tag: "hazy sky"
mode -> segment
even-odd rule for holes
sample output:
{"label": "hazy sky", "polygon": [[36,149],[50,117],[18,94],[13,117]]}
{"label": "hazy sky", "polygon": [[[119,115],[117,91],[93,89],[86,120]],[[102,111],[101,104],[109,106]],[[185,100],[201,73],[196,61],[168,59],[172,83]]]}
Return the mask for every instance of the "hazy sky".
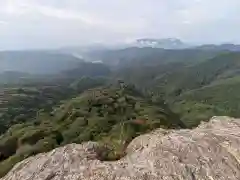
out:
{"label": "hazy sky", "polygon": [[68,45],[75,45],[96,42],[115,42],[128,41],[137,38],[147,37],[158,38],[177,37],[189,42],[217,43],[222,42],[235,42],[240,43],[240,0],[0,0],[0,49],[29,48],[56,47]]}

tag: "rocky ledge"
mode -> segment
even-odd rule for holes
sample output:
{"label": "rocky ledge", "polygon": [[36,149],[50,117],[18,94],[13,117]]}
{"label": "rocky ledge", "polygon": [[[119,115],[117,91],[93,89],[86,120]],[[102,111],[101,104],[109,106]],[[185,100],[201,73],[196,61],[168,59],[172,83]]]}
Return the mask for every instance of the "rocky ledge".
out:
{"label": "rocky ledge", "polygon": [[227,117],[213,117],[210,122],[201,124],[198,128],[191,130],[166,130],[160,129],[148,134],[140,136],[133,140],[127,149],[127,155],[118,161],[111,162],[99,161],[98,156],[100,149],[96,143],[90,142],[79,145],[73,144],[58,148],[48,153],[41,154],[27,159],[17,164],[2,180],[161,180],[240,180],[240,120]]}

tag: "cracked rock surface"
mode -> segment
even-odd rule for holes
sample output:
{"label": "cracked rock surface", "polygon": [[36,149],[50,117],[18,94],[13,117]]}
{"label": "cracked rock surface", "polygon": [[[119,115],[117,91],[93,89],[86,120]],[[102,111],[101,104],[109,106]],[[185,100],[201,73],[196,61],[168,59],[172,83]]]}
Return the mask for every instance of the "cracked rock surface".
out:
{"label": "cracked rock surface", "polygon": [[131,142],[127,148],[127,155],[118,161],[108,162],[98,160],[98,153],[100,149],[97,143],[91,142],[80,144],[72,144],[55,149],[48,153],[43,153],[27,159],[19,163],[4,177],[0,180],[240,180],[240,120],[228,117],[213,117],[208,123],[204,123],[192,130],[168,130],[158,129],[148,134],[137,137]]}

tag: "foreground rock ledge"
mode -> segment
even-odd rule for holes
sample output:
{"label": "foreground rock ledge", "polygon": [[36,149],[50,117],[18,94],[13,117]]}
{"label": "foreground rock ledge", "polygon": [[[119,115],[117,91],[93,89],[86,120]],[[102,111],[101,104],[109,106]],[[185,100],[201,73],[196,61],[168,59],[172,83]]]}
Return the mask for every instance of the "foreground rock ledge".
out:
{"label": "foreground rock ledge", "polygon": [[116,180],[208,180],[240,180],[240,120],[227,117],[213,117],[210,122],[202,124],[197,128],[193,130],[176,130],[168,131],[159,129],[149,134],[140,136],[133,140],[127,149],[127,156],[118,161],[112,162],[102,162],[97,159],[97,155],[98,147],[96,143],[91,142],[80,145],[74,144],[69,145],[54,150],[48,153],[38,155],[27,159],[17,164],[2,180]]}

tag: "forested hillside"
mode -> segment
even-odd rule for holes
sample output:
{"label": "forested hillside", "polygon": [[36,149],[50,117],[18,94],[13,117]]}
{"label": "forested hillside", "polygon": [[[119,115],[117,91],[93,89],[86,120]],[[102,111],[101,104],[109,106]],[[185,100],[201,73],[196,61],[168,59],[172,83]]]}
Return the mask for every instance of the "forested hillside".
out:
{"label": "forested hillside", "polygon": [[[175,114],[165,105],[161,102],[149,100],[145,100],[132,86],[121,85],[120,87],[107,87],[88,90],[82,94],[72,98],[66,99],[55,106],[44,105],[39,102],[32,102],[44,107],[34,107],[39,109],[43,108],[34,118],[28,117],[31,111],[26,109],[20,118],[18,115],[14,122],[19,124],[11,126],[9,130],[0,137],[0,175],[5,174],[14,164],[27,157],[42,152],[46,152],[58,146],[70,143],[81,143],[87,141],[97,141],[103,144],[106,149],[101,158],[108,160],[113,160],[123,156],[125,148],[130,141],[136,136],[159,127],[170,128],[177,128],[184,127],[184,125],[176,114]],[[26,104],[22,104],[25,108],[29,107]],[[55,95],[55,99],[61,99]],[[54,95],[50,97],[54,100]],[[20,122],[25,122],[20,124]]]}
{"label": "forested hillside", "polygon": [[[114,160],[124,156],[126,146],[134,137],[160,127],[165,128],[191,128],[196,126],[202,121],[217,115],[225,115],[240,117],[240,94],[240,53],[223,50],[195,49],[169,50],[149,48],[127,48],[129,49],[92,52],[94,56],[99,58],[104,63],[77,62],[71,69],[66,65],[57,62],[56,66],[61,66],[61,70],[56,73],[44,74],[37,74],[26,71],[25,72],[9,71],[0,74],[0,175],[4,175],[18,162],[32,155],[50,150],[56,147],[71,143],[81,143],[85,141],[95,141],[100,142],[105,150],[101,157],[105,160]],[[40,58],[47,60],[44,66],[48,66],[49,60],[41,54]],[[65,55],[59,59],[65,59],[69,55]]]}
{"label": "forested hillside", "polygon": [[217,115],[227,115],[239,117],[240,108],[238,104],[238,98],[240,71],[239,72],[240,64],[240,52],[224,52],[217,53],[214,57],[200,61],[197,63],[189,63],[185,64],[182,59],[180,62],[174,62],[163,64],[156,62],[152,65],[151,65],[151,60],[145,60],[150,62],[149,64],[140,63],[132,67],[122,68],[116,72],[116,76],[127,82],[134,84],[146,94],[150,95],[154,95],[163,99],[182,117],[183,122],[189,127],[197,125],[201,120],[208,119],[212,116]]}
{"label": "forested hillside", "polygon": [[201,62],[210,58],[214,57],[219,54],[226,52],[224,51],[214,51],[206,49],[207,50],[195,49],[185,49],[179,50],[173,49],[165,50],[167,49],[155,48],[145,47],[141,48],[135,47],[130,47],[132,48],[128,48],[119,50],[104,50],[94,51],[88,54],[92,59],[99,60],[103,61],[105,63],[118,68],[120,67],[124,67],[135,66],[139,64],[144,65],[159,65],[176,62],[180,62],[186,64],[192,64],[196,63]]}

